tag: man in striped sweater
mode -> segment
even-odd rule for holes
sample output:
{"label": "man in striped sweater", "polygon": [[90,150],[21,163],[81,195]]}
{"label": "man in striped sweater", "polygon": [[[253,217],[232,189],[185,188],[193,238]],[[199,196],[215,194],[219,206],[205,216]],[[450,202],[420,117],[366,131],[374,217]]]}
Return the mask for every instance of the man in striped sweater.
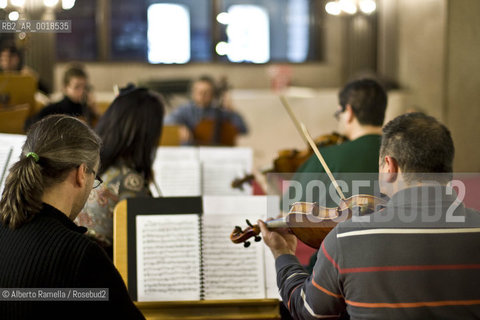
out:
{"label": "man in striped sweater", "polygon": [[276,260],[277,280],[282,298],[292,315],[298,319],[335,319],[348,312],[351,319],[480,319],[480,213],[466,208],[461,203],[461,191],[457,195],[447,184],[451,177],[454,148],[448,129],[433,118],[419,113],[402,115],[384,126],[379,163],[379,180],[382,192],[391,197],[385,208],[372,214],[353,218],[336,226],[322,243],[312,275],[307,274],[294,255],[297,239],[291,234],[269,231],[260,220],[260,224],[265,242],[270,248]]}

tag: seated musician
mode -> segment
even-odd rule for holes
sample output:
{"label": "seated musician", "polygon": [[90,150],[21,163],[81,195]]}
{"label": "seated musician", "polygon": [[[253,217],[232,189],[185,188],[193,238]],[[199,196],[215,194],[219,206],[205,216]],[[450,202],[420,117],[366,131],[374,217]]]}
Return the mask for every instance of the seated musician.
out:
{"label": "seated musician", "polygon": [[[191,93],[192,97],[192,101],[185,105],[179,107],[165,117],[165,124],[170,125],[181,125],[180,137],[182,144],[191,145],[198,145],[199,143],[194,134],[197,127],[204,120],[213,120],[213,126],[215,126],[217,121],[225,121],[232,125],[237,134],[246,134],[248,130],[244,120],[240,114],[233,110],[230,103],[226,103],[219,106],[215,98],[216,88],[213,79],[207,76],[203,76],[193,82]],[[214,141],[210,144],[219,144],[219,142]]]}
{"label": "seated musician", "polygon": [[101,165],[98,173],[104,182],[99,188],[92,190],[87,202],[76,220],[77,224],[88,228],[87,234],[97,241],[107,252],[112,258],[113,252],[113,214],[114,208],[119,201],[132,197],[150,197],[149,185],[153,178],[152,168],[158,144],[162,131],[164,111],[164,107],[158,95],[144,88],[135,88],[129,87],[121,91],[106,112],[100,119],[95,129],[102,140],[103,146],[100,153]]}
{"label": "seated musician", "polygon": [[[387,104],[387,95],[383,88],[374,80],[364,79],[353,81],[347,84],[339,93],[339,106],[334,116],[338,121],[338,132],[350,141],[344,143],[323,148],[320,150],[328,166],[333,173],[345,173],[360,172],[371,173],[378,172],[378,159],[381,137],[381,132]],[[325,169],[314,154],[297,170],[294,180],[300,181],[303,186],[313,179],[323,176]],[[327,194],[327,199],[320,199],[322,204],[329,206],[334,205]],[[319,202],[319,198],[310,200]]]}
{"label": "seated musician", "polygon": [[18,73],[31,76],[38,81],[38,88],[41,92],[46,93],[50,91],[46,85],[39,79],[39,75],[36,71],[29,67],[25,65],[24,60],[24,51],[18,48],[12,44],[8,44],[0,49],[0,72],[11,72]]}
{"label": "seated musician", "polygon": [[87,74],[81,66],[73,65],[65,71],[63,78],[63,90],[64,96],[61,101],[48,105],[41,110],[35,115],[28,119],[25,124],[25,131],[27,131],[29,126],[37,121],[38,121],[51,114],[63,114],[81,118],[82,119],[87,121],[87,123],[92,124],[98,116],[95,106],[89,94]]}
{"label": "seated musician", "polygon": [[[319,149],[327,165],[337,179],[344,181],[349,185],[349,189],[344,191],[347,198],[352,195],[351,182],[357,175],[364,179],[367,174],[375,174],[378,170],[378,160],[381,137],[381,129],[384,119],[387,102],[387,96],[385,91],[376,81],[369,79],[363,79],[350,82],[339,92],[339,106],[335,116],[338,121],[338,132],[350,141]],[[321,163],[314,153],[297,171],[293,179],[301,184],[302,190],[306,190],[308,183],[313,180],[322,181],[328,189],[330,182]],[[330,207],[337,206],[337,202],[331,197],[330,193],[313,193],[307,195],[304,191],[298,199],[298,194],[293,194],[295,190],[289,188],[287,192],[291,194],[287,197],[296,201],[308,201],[317,202],[323,206]],[[378,190],[374,190],[373,182],[369,188],[363,187],[359,192],[373,194]],[[311,258],[309,268],[310,273],[316,260],[316,253]],[[289,203],[283,202],[283,211],[288,212]]]}
{"label": "seated musician", "polygon": [[[410,113],[398,117],[384,126],[379,161],[379,178],[381,191],[391,197],[386,207],[371,214],[349,220],[338,224],[323,241],[311,277],[302,267],[295,256],[296,238],[290,234],[269,231],[261,221],[259,222],[265,243],[269,246],[276,260],[277,278],[283,301],[295,319],[336,318],[346,311],[352,319],[480,319],[480,278],[478,274],[480,243],[478,239],[480,232],[480,212],[465,208],[453,190],[445,185],[451,178],[454,150],[454,146],[449,130],[435,119],[420,113]],[[433,177],[427,173],[444,173]]]}
{"label": "seated musician", "polygon": [[48,95],[51,91],[48,85],[41,79],[39,74],[34,70],[25,64],[25,58],[24,60],[25,51],[12,44],[7,43],[0,50],[0,72],[5,73],[10,73],[24,75],[32,77],[36,80],[38,90],[35,94],[35,99],[41,103],[48,100],[47,93]]}
{"label": "seated musician", "polygon": [[[0,305],[0,319],[87,319],[91,318],[106,319],[143,319],[142,315],[131,300],[121,276],[103,250],[84,235],[86,228],[76,226],[73,221],[83,206],[91,190],[101,182],[96,178],[100,165],[100,138],[84,123],[72,117],[63,115],[53,115],[34,124],[28,133],[21,157],[13,166],[7,178],[0,205],[0,286],[2,290],[2,301]],[[98,301],[73,301],[78,295],[72,289],[88,289],[79,295],[106,299]],[[109,290],[108,295],[101,292],[101,288]],[[55,288],[72,288],[60,292]],[[72,298],[72,301],[59,301],[64,298]],[[6,298],[22,298],[17,301]],[[16,291],[12,288],[24,288]]]}

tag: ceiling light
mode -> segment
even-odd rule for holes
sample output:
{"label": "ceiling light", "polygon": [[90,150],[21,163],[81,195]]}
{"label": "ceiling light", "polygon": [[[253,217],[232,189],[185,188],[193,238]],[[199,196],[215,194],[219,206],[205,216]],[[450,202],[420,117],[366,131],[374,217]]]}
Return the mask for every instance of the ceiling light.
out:
{"label": "ceiling light", "polygon": [[217,15],[216,20],[220,23],[225,25],[229,24],[229,14],[226,12],[222,12]]}
{"label": "ceiling light", "polygon": [[371,0],[361,0],[359,3],[360,10],[364,13],[366,14],[370,14],[374,12],[376,9],[376,5],[375,1]]}
{"label": "ceiling light", "polygon": [[50,7],[54,7],[58,4],[58,0],[45,0],[43,1],[45,6]]}
{"label": "ceiling light", "polygon": [[357,8],[355,3],[351,0],[340,0],[339,3],[340,8],[342,11],[351,15],[355,14],[357,12]]}
{"label": "ceiling light", "polygon": [[227,42],[223,42],[223,41],[217,44],[215,48],[217,54],[221,56],[227,55],[228,53],[229,46]]}
{"label": "ceiling light", "polygon": [[8,16],[9,20],[13,21],[17,21],[19,18],[19,12],[15,11],[11,11],[13,12],[10,12]]}
{"label": "ceiling light", "polygon": [[340,6],[339,6],[338,2],[333,1],[326,3],[325,9],[328,14],[335,15],[339,15],[341,12]]}

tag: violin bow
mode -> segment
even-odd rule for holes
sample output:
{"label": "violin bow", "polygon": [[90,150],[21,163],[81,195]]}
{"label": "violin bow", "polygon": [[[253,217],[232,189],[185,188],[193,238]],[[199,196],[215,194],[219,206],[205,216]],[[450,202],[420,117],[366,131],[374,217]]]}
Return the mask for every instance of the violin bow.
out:
{"label": "violin bow", "polygon": [[335,188],[341,199],[345,201],[346,199],[336,180],[320,152],[317,146],[313,140],[307,129],[305,125],[297,119],[290,106],[288,102],[284,96],[280,96],[280,100],[290,116],[301,136],[312,149],[323,167]]}
{"label": "violin bow", "polygon": [[297,130],[300,134],[307,146],[308,147],[310,146],[309,142],[305,135],[303,134],[302,125],[296,117],[286,99],[285,96],[281,95],[280,94],[280,99],[282,103],[290,117],[294,124]]}

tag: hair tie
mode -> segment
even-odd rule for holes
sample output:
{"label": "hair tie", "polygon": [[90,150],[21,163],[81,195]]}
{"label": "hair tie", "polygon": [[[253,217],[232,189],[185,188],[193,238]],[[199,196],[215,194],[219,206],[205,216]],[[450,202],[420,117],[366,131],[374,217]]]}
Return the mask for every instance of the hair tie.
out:
{"label": "hair tie", "polygon": [[28,154],[27,152],[26,158],[30,157],[34,158],[35,162],[38,163],[39,159],[38,153],[37,155],[35,152],[29,152]]}

